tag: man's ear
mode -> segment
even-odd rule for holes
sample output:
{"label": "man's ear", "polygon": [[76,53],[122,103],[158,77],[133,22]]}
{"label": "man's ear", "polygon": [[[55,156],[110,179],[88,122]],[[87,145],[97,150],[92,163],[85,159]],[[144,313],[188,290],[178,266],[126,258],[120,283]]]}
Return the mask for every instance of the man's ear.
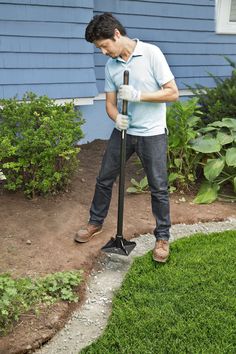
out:
{"label": "man's ear", "polygon": [[116,28],[115,27],[114,34],[114,40],[116,38],[120,38],[121,36],[120,31]]}

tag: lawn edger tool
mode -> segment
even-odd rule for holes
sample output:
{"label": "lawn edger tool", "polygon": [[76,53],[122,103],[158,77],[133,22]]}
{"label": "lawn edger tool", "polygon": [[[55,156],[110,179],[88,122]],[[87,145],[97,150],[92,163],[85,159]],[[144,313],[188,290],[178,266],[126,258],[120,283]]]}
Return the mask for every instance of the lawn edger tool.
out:
{"label": "lawn edger tool", "polygon": [[[121,255],[126,255],[127,257],[137,244],[135,242],[124,239],[123,234],[123,224],[124,202],[125,176],[126,151],[126,130],[122,130],[121,133],[120,156],[120,170],[119,183],[118,206],[117,234],[115,238],[111,238],[111,239],[106,245],[102,247],[102,251],[109,253],[113,253]],[[122,106],[122,114],[127,115],[128,102],[123,99]],[[129,71],[125,69],[123,83],[128,86],[129,80]]]}

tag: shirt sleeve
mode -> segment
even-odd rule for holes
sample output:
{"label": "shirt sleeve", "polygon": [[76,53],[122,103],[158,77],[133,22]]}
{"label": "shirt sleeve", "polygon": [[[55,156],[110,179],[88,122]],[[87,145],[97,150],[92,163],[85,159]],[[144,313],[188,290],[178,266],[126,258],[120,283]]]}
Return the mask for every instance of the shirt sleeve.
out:
{"label": "shirt sleeve", "polygon": [[107,92],[112,92],[117,91],[116,87],[111,77],[109,70],[108,63],[107,63],[105,67],[105,87],[104,91]]}
{"label": "shirt sleeve", "polygon": [[155,47],[153,54],[152,62],[154,75],[157,82],[160,87],[167,83],[168,82],[174,79],[174,75],[172,73],[165,57],[161,50],[157,47]]}

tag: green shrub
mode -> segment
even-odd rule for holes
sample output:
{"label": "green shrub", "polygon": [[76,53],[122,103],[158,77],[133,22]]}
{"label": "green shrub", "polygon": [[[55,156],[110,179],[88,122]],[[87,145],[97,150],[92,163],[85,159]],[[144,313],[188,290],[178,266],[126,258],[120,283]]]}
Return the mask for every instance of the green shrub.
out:
{"label": "green shrub", "polygon": [[169,131],[168,155],[169,177],[169,181],[171,192],[177,188],[180,188],[186,190],[190,188],[194,184],[196,177],[197,166],[200,158],[199,154],[197,154],[192,150],[190,142],[193,139],[197,136],[197,130],[201,125],[201,119],[196,115],[200,115],[197,98],[193,98],[185,102],[178,101],[170,105],[167,109],[167,124]]}
{"label": "green shrub", "polygon": [[224,80],[218,78],[211,74],[209,74],[214,80],[216,84],[216,88],[210,88],[198,85],[194,88],[189,87],[192,91],[199,99],[200,108],[202,113],[203,121],[206,124],[216,121],[220,120],[224,117],[230,117],[234,118],[236,110],[236,63],[225,57],[233,69],[232,72],[231,77]]}
{"label": "green shrub", "polygon": [[68,272],[60,272],[48,275],[46,277],[37,279],[25,278],[14,279],[8,274],[0,274],[0,334],[6,334],[7,330],[11,327],[14,322],[18,320],[20,315],[32,309],[37,310],[40,304],[45,304],[49,305],[54,303],[59,300],[74,302],[78,301],[78,297],[74,292],[75,287],[79,285],[82,282],[81,271],[70,271]]}
{"label": "green shrub", "polygon": [[[201,115],[198,104],[198,99],[194,98],[184,102],[179,101],[173,103],[167,107],[167,124],[169,132],[168,141],[168,158],[169,180],[170,192],[177,190],[175,189],[189,190],[194,183],[197,177],[197,167],[200,159],[200,155],[193,151],[190,143],[197,135],[197,130],[201,125],[201,118],[197,115]],[[132,193],[137,193],[146,192],[148,189],[148,184],[146,176],[138,182],[132,177],[131,182],[132,186],[127,189],[127,192]],[[140,171],[141,162],[138,159],[138,167]]]}
{"label": "green shrub", "polygon": [[20,103],[16,98],[10,99],[5,99],[0,101],[2,108],[0,112],[0,167],[6,178],[4,187],[9,190],[14,190],[22,189],[26,195],[33,196],[36,194],[41,194],[54,193],[67,185],[70,177],[77,167],[78,161],[77,155],[80,149],[75,145],[83,136],[81,128],[83,121],[80,113],[75,111],[72,103],[68,103],[63,106],[56,105],[54,101],[45,96],[39,97],[32,93],[26,93]]}
{"label": "green shrub", "polygon": [[222,186],[230,183],[233,188],[232,194],[224,198],[228,198],[231,200],[236,200],[236,118],[223,118],[222,121],[217,121],[207,125],[207,127],[200,129],[199,132],[200,136],[192,141],[192,148],[199,153],[204,155],[201,164],[203,165],[204,175],[206,179],[201,186],[197,196],[193,201],[197,203],[210,203],[216,200],[222,190]]}

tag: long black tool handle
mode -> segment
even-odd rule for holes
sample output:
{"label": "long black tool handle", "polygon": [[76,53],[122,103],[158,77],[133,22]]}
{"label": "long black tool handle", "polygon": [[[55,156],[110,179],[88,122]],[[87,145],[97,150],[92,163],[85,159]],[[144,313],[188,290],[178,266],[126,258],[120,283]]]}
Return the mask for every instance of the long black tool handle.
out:
{"label": "long black tool handle", "polygon": [[[122,130],[121,133],[120,157],[120,168],[119,187],[118,208],[118,212],[117,233],[117,237],[122,237],[123,239],[123,221],[124,205],[124,201],[125,179],[125,174],[126,152],[126,130]],[[127,115],[128,107],[128,102],[129,101],[123,100],[122,105],[122,114]],[[123,83],[128,86],[129,80],[129,72],[130,71],[126,70],[124,72]]]}

